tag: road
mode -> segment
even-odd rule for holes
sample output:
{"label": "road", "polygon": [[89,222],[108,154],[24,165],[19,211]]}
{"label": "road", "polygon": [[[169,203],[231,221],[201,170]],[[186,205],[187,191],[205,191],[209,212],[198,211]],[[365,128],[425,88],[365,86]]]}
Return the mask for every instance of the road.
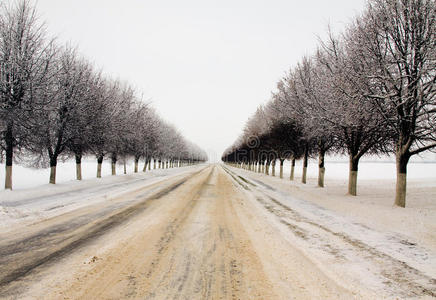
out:
{"label": "road", "polygon": [[[32,225],[20,232],[12,231],[0,238],[0,297],[7,299],[334,299],[370,298],[375,295],[363,287],[356,288],[336,280],[299,247],[283,236],[283,232],[272,223],[267,215],[275,212],[272,205],[259,205],[263,200],[257,196],[252,198],[246,196],[250,192],[249,183],[221,165],[207,165],[176,177],[129,191],[107,203],[98,203],[66,213]],[[299,237],[298,230],[289,223],[289,234]]]}

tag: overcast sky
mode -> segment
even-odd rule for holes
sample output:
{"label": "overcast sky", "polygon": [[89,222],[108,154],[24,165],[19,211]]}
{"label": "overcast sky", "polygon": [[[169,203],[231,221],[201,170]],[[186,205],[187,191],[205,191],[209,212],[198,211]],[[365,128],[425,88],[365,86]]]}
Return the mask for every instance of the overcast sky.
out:
{"label": "overcast sky", "polygon": [[82,54],[104,70],[107,74],[130,82],[144,93],[144,98],[151,101],[153,105],[165,119],[177,126],[186,137],[207,151],[212,160],[219,159],[222,153],[240,134],[245,122],[258,105],[266,102],[277,82],[291,66],[295,65],[303,55],[311,54],[317,45],[318,36],[323,37],[329,23],[335,32],[340,32],[354,15],[363,11],[365,0],[306,0],[222,1],[192,0],[177,1],[117,0],[39,0],[36,5],[41,18],[46,21],[50,34],[58,36],[59,43],[71,42],[77,46]]}

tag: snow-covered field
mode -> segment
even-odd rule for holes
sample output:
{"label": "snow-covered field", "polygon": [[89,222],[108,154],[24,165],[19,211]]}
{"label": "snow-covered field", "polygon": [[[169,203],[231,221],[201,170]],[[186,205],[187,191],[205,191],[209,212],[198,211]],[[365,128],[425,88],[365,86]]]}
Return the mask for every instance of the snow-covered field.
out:
{"label": "snow-covered field", "polygon": [[[28,168],[15,164],[13,167],[13,186],[14,190],[35,187],[42,185],[47,184],[49,179],[50,169],[38,169]],[[358,179],[395,179],[396,170],[395,161],[362,161],[359,166],[359,172]],[[425,161],[417,159],[410,162],[408,166],[408,179],[434,179],[436,182],[436,161]],[[337,160],[333,159],[326,159],[326,180],[333,179],[344,180],[348,179],[348,163],[345,159]],[[72,161],[58,162],[56,183],[63,183],[75,180],[75,162],[71,160]],[[97,164],[95,158],[85,158],[82,163],[82,175],[83,179],[90,179],[96,177]],[[317,160],[309,160],[308,177],[316,177],[318,174]],[[102,166],[102,176],[111,176],[111,169],[110,160],[105,160]],[[4,184],[5,168],[4,164],[0,164],[0,183]],[[302,160],[296,162],[295,175],[298,176],[301,174]],[[290,169],[290,161],[285,161],[284,168],[284,173],[289,177]],[[128,160],[127,167],[127,174],[133,173],[133,162]],[[117,174],[123,175],[123,164],[117,164]],[[140,162],[139,171],[142,171],[143,162]],[[277,161],[276,171],[279,172],[279,165]]]}
{"label": "snow-covered field", "polygon": [[[13,169],[13,190],[18,189],[29,188],[47,184],[49,180],[50,168],[42,169],[37,169],[24,167],[18,164],[14,164]],[[65,162],[59,162],[57,167],[56,182],[59,183],[63,183],[68,181],[75,180],[76,173],[76,166],[74,160],[70,160]],[[85,179],[95,178],[97,170],[97,161],[93,158],[85,158],[82,162],[82,178]],[[111,167],[110,160],[105,160],[102,165],[102,176],[111,176]],[[5,168],[4,164],[0,164],[0,181],[4,185]],[[127,164],[127,173],[133,173],[133,162],[130,160]],[[123,164],[117,164],[117,174],[123,174]],[[140,164],[139,170],[142,171],[143,164]]]}
{"label": "snow-covered field", "polygon": [[[392,161],[362,161],[359,165],[358,179],[395,179],[396,173],[396,164]],[[436,180],[436,162],[413,161],[408,164],[408,179],[430,179],[432,178]],[[348,179],[348,174],[349,166],[347,161],[337,161],[327,160],[325,164],[326,171],[325,178],[336,179]],[[309,177],[318,177],[318,168],[316,160],[309,160],[308,173],[307,173]],[[302,171],[302,160],[296,162],[295,175],[300,175]],[[284,173],[289,175],[290,171],[290,162],[285,160],[284,169]],[[276,170],[278,173],[279,167],[277,163]]]}

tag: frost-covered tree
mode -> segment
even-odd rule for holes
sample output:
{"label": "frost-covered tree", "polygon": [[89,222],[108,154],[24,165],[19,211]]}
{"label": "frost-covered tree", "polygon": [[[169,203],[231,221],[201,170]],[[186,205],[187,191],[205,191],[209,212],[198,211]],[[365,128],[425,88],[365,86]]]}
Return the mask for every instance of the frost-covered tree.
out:
{"label": "frost-covered tree", "polygon": [[436,28],[436,6],[434,0],[370,0],[365,14],[356,20],[354,40],[348,41],[354,45],[355,53],[354,58],[372,72],[361,72],[361,77],[371,81],[370,89],[366,91],[366,96],[376,104],[385,121],[385,126],[394,133],[393,139],[397,168],[397,178],[395,202],[397,206],[405,207],[406,197],[407,164],[411,156],[436,148],[436,91],[435,87],[436,75],[436,44],[435,40]]}
{"label": "frost-covered tree", "polygon": [[304,57],[302,61],[296,68],[296,82],[295,86],[299,91],[297,92],[300,105],[300,111],[304,111],[304,115],[309,116],[299,121],[302,122],[303,137],[310,141],[310,147],[313,153],[318,153],[318,187],[324,187],[325,166],[324,162],[326,153],[332,149],[336,144],[337,140],[331,126],[330,116],[324,112],[327,111],[323,108],[326,104],[325,98],[328,97],[328,90],[330,87],[325,85],[325,83],[321,77],[322,69],[312,58]]}
{"label": "frost-covered tree", "polygon": [[39,21],[34,7],[26,0],[14,2],[10,4],[0,3],[0,146],[5,151],[6,164],[5,189],[12,189],[12,168],[14,151],[26,145],[29,134],[28,112],[40,109],[44,104],[36,96],[42,90],[46,90],[48,81],[53,75],[52,65],[54,50],[52,41],[47,39],[45,26]]}
{"label": "frost-covered tree", "polygon": [[134,172],[137,173],[138,171],[138,166],[140,158],[144,158],[147,163],[147,150],[149,150],[150,136],[151,131],[153,124],[154,118],[152,114],[154,113],[149,107],[149,106],[139,101],[133,104],[132,112],[130,114],[129,122],[132,129],[127,133],[126,139],[128,151],[134,158]]}
{"label": "frost-covered tree", "polygon": [[201,149],[185,140],[176,128],[164,122],[150,106],[143,103],[129,83],[108,79],[99,72],[71,46],[57,47],[52,40],[47,39],[44,24],[39,22],[34,7],[26,0],[18,0],[9,5],[0,3],[0,161],[6,160],[6,173],[5,188],[12,189],[12,166],[14,155],[23,161],[30,162],[36,167],[50,166],[50,183],[56,183],[56,171],[58,160],[74,157],[76,161],[76,179],[81,180],[81,162],[84,155],[91,154],[97,156],[97,177],[101,177],[101,169],[104,156],[110,155],[112,166],[112,174],[116,174],[115,167],[118,158],[125,160],[133,156],[135,163],[135,172],[137,172],[139,159],[144,158],[144,171],[148,163],[149,169],[151,159],[165,160],[165,167],[179,165],[181,160],[195,162],[207,160],[207,156]]}
{"label": "frost-covered tree", "polygon": [[293,180],[294,178],[295,160],[301,157],[303,153],[302,151],[301,140],[303,136],[302,128],[301,124],[299,124],[286,113],[287,109],[282,105],[284,104],[277,93],[273,95],[273,99],[267,107],[269,111],[268,115],[272,119],[272,124],[268,134],[270,140],[274,150],[277,154],[280,164],[280,178],[283,178],[283,167],[285,159],[291,159],[291,166],[290,179]]}
{"label": "frost-covered tree", "polygon": [[322,49],[317,52],[319,82],[324,86],[325,94],[323,103],[319,106],[319,110],[324,110],[325,120],[329,123],[329,127],[334,135],[340,149],[349,156],[349,171],[348,194],[357,195],[357,178],[359,161],[364,154],[386,152],[386,142],[389,138],[389,134],[384,125],[384,121],[374,104],[368,101],[366,94],[371,82],[362,79],[360,75],[365,67],[354,57],[355,53],[354,49],[350,48],[347,42],[354,35],[351,29],[347,35],[341,39],[330,36],[329,40],[322,45]]}
{"label": "frost-covered tree", "polygon": [[103,126],[102,119],[97,116],[95,112],[101,112],[104,108],[104,102],[102,104],[100,92],[103,79],[100,72],[95,72],[94,68],[87,62],[82,59],[79,64],[83,71],[82,78],[83,91],[81,92],[83,97],[78,110],[79,113],[73,115],[72,125],[70,129],[72,137],[67,141],[67,150],[74,156],[76,163],[76,180],[82,180],[82,171],[81,164],[83,156],[89,154],[96,139],[95,138],[96,128]]}
{"label": "frost-covered tree", "polygon": [[129,155],[129,148],[128,144],[129,138],[137,129],[132,126],[134,126],[130,120],[133,119],[135,102],[137,101],[136,92],[128,83],[122,83],[116,80],[113,84],[110,110],[110,117],[108,120],[108,127],[109,131],[108,138],[109,141],[107,149],[111,156],[111,163],[112,175],[116,175],[116,165],[119,158]]}
{"label": "frost-covered tree", "polygon": [[57,69],[56,74],[51,80],[50,88],[38,93],[38,97],[42,99],[47,103],[43,109],[34,111],[30,114],[33,124],[31,131],[30,141],[28,148],[37,159],[41,159],[38,163],[43,165],[46,161],[50,167],[50,178],[49,182],[53,184],[56,182],[56,173],[58,158],[61,156],[68,156],[68,149],[72,150],[76,152],[76,159],[81,158],[83,149],[78,148],[83,145],[82,140],[86,138],[83,130],[87,125],[91,116],[88,114],[93,110],[92,100],[90,101],[89,88],[92,77],[92,69],[90,65],[83,60],[79,59],[75,50],[68,46],[58,52],[57,60]]}
{"label": "frost-covered tree", "polygon": [[264,106],[259,106],[254,114],[247,120],[242,134],[239,139],[234,145],[235,149],[245,149],[239,152],[237,159],[240,163],[244,160],[249,163],[252,161],[258,164],[258,172],[267,172],[268,168],[265,168],[265,163],[268,167],[268,151],[269,149],[264,138],[270,128],[271,123],[266,114]]}
{"label": "frost-covered tree", "polygon": [[305,128],[311,117],[305,102],[305,98],[299,81],[298,72],[295,70],[291,69],[287,76],[280,81],[277,86],[278,91],[274,94],[276,109],[281,113],[283,121],[287,124],[291,124],[295,127],[296,131],[289,133],[293,135],[293,139],[298,139],[297,145],[293,150],[293,156],[291,166],[291,181],[293,178],[293,172],[295,165],[295,160],[301,157],[303,158],[302,183],[306,183],[308,160],[309,156],[313,150],[314,137],[309,129],[310,128]]}
{"label": "frost-covered tree", "polygon": [[89,140],[89,153],[95,155],[97,162],[97,178],[101,178],[102,163],[105,156],[107,156],[111,149],[112,124],[111,120],[112,116],[116,114],[118,110],[115,99],[118,93],[119,86],[117,82],[104,78],[100,75],[95,80],[92,88],[93,90],[93,96],[94,102],[98,109],[94,111],[94,118],[89,127],[90,134],[88,138]]}

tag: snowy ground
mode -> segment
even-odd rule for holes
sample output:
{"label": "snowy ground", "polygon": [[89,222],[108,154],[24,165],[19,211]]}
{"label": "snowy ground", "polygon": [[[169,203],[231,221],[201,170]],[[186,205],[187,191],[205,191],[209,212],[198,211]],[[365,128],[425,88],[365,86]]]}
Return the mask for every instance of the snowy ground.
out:
{"label": "snowy ground", "polygon": [[[49,168],[43,169],[37,169],[24,167],[18,164],[14,164],[13,169],[13,189],[21,189],[34,187],[46,184],[49,180],[50,170]],[[76,172],[76,166],[74,160],[70,160],[65,162],[59,162],[57,167],[56,182],[59,183],[75,180]],[[96,159],[90,157],[88,158],[84,158],[82,162],[82,178],[85,179],[95,178],[97,170],[97,163]],[[102,176],[111,176],[111,165],[109,160],[105,160],[102,165]],[[5,169],[4,164],[0,164],[0,182],[4,183]],[[127,164],[127,173],[133,173],[133,164],[131,160]],[[117,174],[123,174],[123,164],[117,164]],[[142,171],[143,164],[141,164],[139,169]]]}
{"label": "snowy ground", "polygon": [[[408,179],[407,208],[393,207],[395,179],[358,179],[358,197],[347,196],[347,180],[327,175],[325,188],[316,187],[316,176],[310,176],[307,184],[300,183],[301,168],[297,168],[295,180],[283,179],[221,165],[199,166],[159,170],[143,173],[85,179],[81,182],[73,180],[54,185],[44,184],[37,187],[0,192],[0,299],[2,287],[13,295],[26,292],[32,300],[43,294],[48,299],[69,298],[77,300],[91,294],[94,299],[109,298],[160,298],[177,295],[190,299],[200,299],[199,293],[211,293],[218,298],[231,293],[236,298],[289,299],[398,299],[411,298],[428,299],[436,295],[436,182],[433,177]],[[386,164],[366,162],[362,166],[380,166],[380,170],[368,169],[372,174],[387,172]],[[336,162],[326,165],[331,174],[335,167],[342,170],[347,165]],[[18,280],[8,281],[8,276],[12,276]],[[309,169],[316,170],[316,165],[312,164]],[[432,165],[420,163],[418,167]]]}
{"label": "snowy ground", "polygon": [[[396,166],[394,161],[363,161],[359,163],[358,181],[360,179],[366,180],[373,179],[394,179],[396,175]],[[436,161],[426,161],[416,160],[408,163],[408,179],[432,179],[436,181]],[[327,160],[325,164],[326,172],[326,178],[347,180],[349,167],[348,162],[344,161],[339,161]],[[308,168],[308,177],[316,177],[318,174],[317,160],[310,160]],[[297,175],[301,174],[302,162],[301,160],[296,162],[296,167],[295,171]],[[290,162],[285,160],[284,171],[289,176],[290,168]],[[276,169],[278,172],[279,166],[277,163]]]}
{"label": "snowy ground", "polygon": [[[396,172],[395,162],[390,158],[376,159],[378,158],[369,158],[360,162],[358,179],[394,179]],[[48,183],[50,171],[50,169],[36,169],[28,168],[15,164],[13,167],[13,186],[14,190],[35,187]],[[408,179],[431,179],[436,181],[436,161],[423,160],[418,157],[410,162],[408,166]],[[348,163],[344,157],[327,157],[326,162],[326,178],[330,179],[347,180],[348,172]],[[62,183],[75,180],[75,163],[72,159],[68,161],[58,163],[56,183]],[[97,162],[93,157],[83,159],[82,165],[82,175],[83,179],[90,179],[96,177]],[[308,174],[309,177],[316,177],[318,173],[317,162],[315,159],[309,161]],[[106,160],[102,166],[102,176],[111,176],[111,168],[110,161]],[[5,169],[4,164],[0,164],[0,183],[4,184]],[[301,174],[302,160],[296,162],[295,174]],[[290,162],[285,160],[284,169],[286,176],[289,176],[290,168]],[[127,174],[133,173],[133,164],[131,160],[127,164]],[[117,164],[117,174],[123,174],[123,164]],[[141,171],[143,166],[141,161],[138,169]],[[277,161],[276,169],[278,173],[279,166]]]}
{"label": "snowy ground", "polygon": [[[164,181],[175,175],[182,174],[192,171],[192,167],[188,167],[165,169],[158,169],[144,172],[126,174],[126,175],[109,176],[110,169],[108,165],[104,165],[103,169],[106,175],[99,179],[95,178],[91,175],[89,171],[84,172],[84,180],[80,181],[72,180],[72,176],[60,175],[60,179],[56,185],[50,184],[43,184],[41,179],[48,179],[44,176],[45,170],[33,170],[16,166],[17,171],[14,179],[24,185],[32,186],[40,183],[37,187],[21,188],[17,188],[12,191],[6,190],[0,191],[0,233],[5,232],[12,228],[16,224],[24,225],[36,222],[41,220],[86,206],[109,200],[116,196],[141,187],[150,185],[154,183]],[[66,171],[69,169],[73,175],[74,167],[74,163],[66,163],[59,166],[60,171]],[[122,166],[117,168],[118,174],[122,174]],[[91,167],[91,163],[85,163],[85,166]]]}
{"label": "snowy ground", "polygon": [[[321,267],[332,276],[341,276],[337,281],[346,282],[348,278],[343,274],[348,274],[351,281],[356,280],[374,290],[394,295],[398,286],[395,280],[402,282],[411,290],[420,290],[414,283],[427,281],[429,287],[434,289],[436,276],[436,181],[434,177],[423,179],[413,178],[408,181],[407,209],[394,207],[393,202],[395,183],[394,179],[359,179],[358,184],[358,197],[346,196],[347,186],[346,180],[326,178],[326,188],[316,188],[317,180],[313,173],[309,173],[310,177],[307,184],[300,183],[299,171],[293,183],[289,180],[229,167],[237,179],[249,189],[248,196],[253,191],[259,195],[255,197],[259,204],[270,212],[268,216],[282,228],[284,237],[291,238],[286,233],[290,228],[294,235],[291,239],[313,259],[318,260]],[[361,166],[379,166],[378,173],[373,171],[376,176],[384,176],[385,165],[378,163],[366,163]],[[416,167],[426,169],[430,164],[412,164],[412,169]],[[403,297],[414,295],[414,291],[410,295],[402,294]]]}

